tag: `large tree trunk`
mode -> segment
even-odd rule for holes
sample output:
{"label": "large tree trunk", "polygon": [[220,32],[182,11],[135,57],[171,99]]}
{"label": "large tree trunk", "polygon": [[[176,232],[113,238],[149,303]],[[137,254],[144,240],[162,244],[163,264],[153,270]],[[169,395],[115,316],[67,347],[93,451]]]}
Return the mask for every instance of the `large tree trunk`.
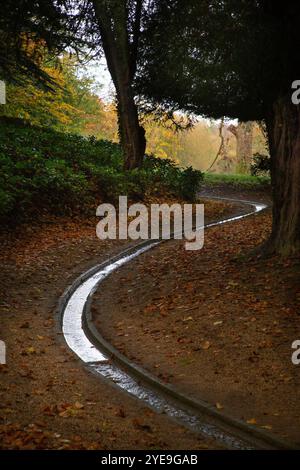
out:
{"label": "large tree trunk", "polygon": [[273,217],[272,234],[266,246],[268,251],[286,255],[299,252],[300,244],[300,106],[292,104],[290,96],[286,96],[279,99],[274,105],[272,111],[266,120],[267,126],[271,159],[271,171],[273,198]]}
{"label": "large tree trunk", "polygon": [[132,84],[136,69],[136,65],[138,42],[140,31],[140,26],[142,6],[142,0],[136,0],[136,5],[132,39],[129,39],[127,9],[125,0],[93,0],[95,13],[98,23],[102,41],[103,48],[109,70],[117,92],[117,102],[118,118],[120,141],[123,152],[125,169],[133,169],[141,166],[143,161],[146,145],[145,133],[143,128],[139,123],[137,107],[135,103]]}
{"label": "large tree trunk", "polygon": [[243,174],[249,174],[252,157],[253,130],[253,124],[252,120],[247,122],[239,122],[238,126],[230,125],[229,130],[235,135],[236,139],[236,151],[237,161],[236,172]]}
{"label": "large tree trunk", "polygon": [[130,169],[137,168],[141,166],[145,152],[146,144],[145,133],[143,128],[139,123],[138,114],[131,88],[131,87],[124,86],[118,87],[117,98],[118,104],[117,106],[120,142],[123,150],[124,158],[124,168],[129,170]]}

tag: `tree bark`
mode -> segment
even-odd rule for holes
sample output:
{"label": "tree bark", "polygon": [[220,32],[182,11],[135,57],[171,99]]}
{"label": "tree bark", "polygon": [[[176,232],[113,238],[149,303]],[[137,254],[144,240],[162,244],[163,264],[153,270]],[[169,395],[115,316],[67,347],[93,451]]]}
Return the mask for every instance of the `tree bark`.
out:
{"label": "tree bark", "polygon": [[142,4],[141,0],[136,0],[136,7],[133,31],[131,42],[129,39],[127,9],[125,0],[93,0],[94,8],[99,27],[103,48],[110,73],[116,89],[117,99],[118,120],[120,143],[123,151],[124,163],[124,169],[131,169],[140,167],[142,164],[146,146],[145,132],[142,126],[140,126],[137,107],[135,102],[132,84],[135,74],[138,42],[140,31],[141,12]]}
{"label": "tree bark", "polygon": [[143,159],[145,152],[146,144],[145,133],[143,127],[139,123],[137,108],[134,101],[130,87],[123,86],[118,87],[117,96],[117,101],[118,119],[120,142],[122,147],[124,158],[124,168],[128,170],[138,168],[142,165]]}
{"label": "tree bark", "polygon": [[272,233],[270,238],[266,245],[267,251],[273,253],[277,253],[285,256],[295,253],[299,253],[300,245],[300,106],[292,104],[290,95],[278,99],[274,105],[272,110],[266,120],[271,158],[271,173],[273,197],[273,214]]}

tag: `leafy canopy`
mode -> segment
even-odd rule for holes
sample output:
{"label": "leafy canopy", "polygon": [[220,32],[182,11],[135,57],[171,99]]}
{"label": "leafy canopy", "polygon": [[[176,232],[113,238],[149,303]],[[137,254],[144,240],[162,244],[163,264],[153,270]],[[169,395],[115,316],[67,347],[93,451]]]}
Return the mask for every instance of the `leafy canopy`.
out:
{"label": "leafy canopy", "polygon": [[143,103],[146,110],[153,109],[159,104],[166,112],[180,109],[214,118],[218,118],[225,115],[243,120],[259,120],[264,118],[275,100],[280,96],[290,92],[292,81],[300,77],[300,67],[297,59],[300,43],[299,33],[300,3],[293,1],[279,3],[269,0],[161,0],[157,5],[151,20],[142,37],[142,53],[140,59],[135,91],[144,97]]}

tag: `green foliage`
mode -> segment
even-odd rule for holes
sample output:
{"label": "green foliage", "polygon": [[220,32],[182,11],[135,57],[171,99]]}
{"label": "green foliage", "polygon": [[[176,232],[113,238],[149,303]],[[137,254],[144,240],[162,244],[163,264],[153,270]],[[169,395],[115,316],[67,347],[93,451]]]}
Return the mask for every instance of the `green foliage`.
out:
{"label": "green foliage", "polygon": [[141,37],[141,51],[135,83],[136,94],[142,97],[141,104],[145,103],[145,109],[162,109],[170,113],[175,110],[185,110],[195,114],[213,118],[229,117],[238,118],[243,121],[265,119],[279,97],[291,93],[291,84],[299,74],[299,62],[294,59],[294,53],[299,44],[299,27],[300,3],[294,1],[283,4],[268,0],[249,1],[225,0],[160,0],[145,28]]}
{"label": "green foliage", "polygon": [[39,126],[59,131],[76,133],[89,134],[89,128],[93,122],[101,123],[105,121],[104,112],[104,105],[95,93],[95,84],[92,78],[88,76],[85,68],[81,66],[81,76],[79,77],[77,73],[79,65],[77,61],[65,54],[55,63],[45,59],[43,69],[52,80],[54,89],[46,89],[36,84],[34,80],[27,80],[24,84],[7,83],[7,101],[6,105],[0,108],[0,115],[12,118],[18,118],[26,121],[31,125]]}
{"label": "green foliage", "polygon": [[20,219],[45,209],[57,214],[68,214],[85,210],[98,195],[93,191],[97,185],[95,181],[97,176],[92,167],[104,167],[112,164],[116,170],[122,166],[121,155],[118,145],[105,141],[99,141],[75,135],[60,133],[40,128],[26,126],[21,123],[16,127],[16,121],[11,123],[9,119],[1,119],[0,134],[0,215],[9,219]]}
{"label": "green foliage", "polygon": [[251,166],[251,175],[255,176],[259,176],[259,175],[263,176],[270,175],[271,165],[271,160],[269,155],[261,154],[257,152],[257,153],[254,154],[253,158],[253,162]]}
{"label": "green foliage", "polygon": [[142,170],[124,171],[121,150],[119,145],[108,141],[57,132],[53,130],[29,126],[15,119],[0,118],[0,218],[4,221],[17,221],[36,216],[45,211],[60,215],[66,214],[93,213],[97,204],[103,201],[117,202],[119,195],[127,195],[130,200],[142,200],[147,193],[162,195],[166,192],[172,193],[177,197],[194,200],[202,177],[201,172],[189,168],[183,171],[170,160],[158,159],[152,156],[146,157]]}
{"label": "green foliage", "polygon": [[203,179],[203,175],[201,171],[189,167],[185,169],[178,167],[172,160],[164,159],[158,159],[153,156],[148,156],[144,163],[144,168],[147,172],[156,177],[159,182],[165,184],[168,190],[172,191],[177,195],[186,200],[195,201]]}
{"label": "green foliage", "polygon": [[204,173],[204,180],[205,184],[212,185],[212,186],[221,184],[225,184],[231,186],[245,188],[257,188],[269,185],[270,183],[270,178],[267,176],[255,176],[240,174],[226,174]]}
{"label": "green foliage", "polygon": [[56,59],[67,49],[76,52],[79,56],[85,48],[94,49],[99,45],[95,36],[95,32],[90,23],[86,2],[79,2],[72,0],[57,1],[49,0],[38,1],[34,0],[23,0],[19,2],[12,0],[7,0],[1,3],[0,30],[1,51],[0,58],[0,77],[12,83],[22,83],[33,80],[44,88],[50,88],[54,85],[52,77],[43,67],[42,58],[46,54]]}

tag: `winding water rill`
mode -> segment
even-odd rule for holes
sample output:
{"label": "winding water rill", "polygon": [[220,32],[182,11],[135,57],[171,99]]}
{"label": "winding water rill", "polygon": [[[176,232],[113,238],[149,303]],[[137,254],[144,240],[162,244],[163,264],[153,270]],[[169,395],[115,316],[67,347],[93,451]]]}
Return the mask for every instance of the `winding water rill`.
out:
{"label": "winding water rill", "polygon": [[[62,300],[61,312],[62,316],[62,329],[67,344],[86,365],[90,371],[112,382],[123,390],[141,400],[158,412],[165,413],[198,432],[211,436],[223,443],[226,447],[238,449],[261,448],[281,448],[290,447],[285,443],[274,439],[262,431],[253,429],[245,424],[227,417],[223,417],[207,405],[195,403],[195,407],[171,389],[148,376],[146,372],[143,381],[143,371],[135,374],[135,366],[126,367],[126,363],[119,365],[123,358],[112,361],[109,347],[99,348],[99,341],[90,341],[88,332],[83,324],[84,311],[87,301],[102,281],[114,271],[131,260],[163,242],[150,240],[142,243],[99,266],[94,267],[79,278],[75,282],[66,293]],[[226,218],[220,221],[207,224],[205,228],[232,222],[259,212],[266,208],[266,204],[259,204],[252,202],[234,201],[247,204],[251,210],[245,214]]]}

